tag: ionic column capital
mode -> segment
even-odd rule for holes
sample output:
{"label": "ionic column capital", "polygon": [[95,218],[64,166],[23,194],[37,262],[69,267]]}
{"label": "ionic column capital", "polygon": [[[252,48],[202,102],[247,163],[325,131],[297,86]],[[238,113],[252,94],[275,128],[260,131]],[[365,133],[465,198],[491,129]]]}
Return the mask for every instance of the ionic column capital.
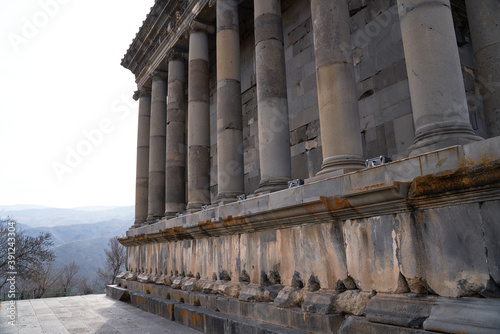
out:
{"label": "ionic column capital", "polygon": [[135,91],[133,95],[133,98],[136,102],[139,98],[144,97],[151,97],[151,88],[147,87],[142,87]]}
{"label": "ionic column capital", "polygon": [[162,71],[158,70],[154,70],[151,74],[151,76],[150,76],[152,81],[158,81],[156,80],[166,81],[168,74],[167,72]]}
{"label": "ionic column capital", "polygon": [[183,61],[185,62],[188,56],[187,51],[183,49],[177,48],[172,48],[167,52],[166,57],[167,62],[178,60],[176,61]]}
{"label": "ionic column capital", "polygon": [[215,27],[211,25],[206,24],[195,20],[191,22],[190,27],[190,34],[191,32],[202,31],[206,32],[209,34],[214,34],[215,32]]}

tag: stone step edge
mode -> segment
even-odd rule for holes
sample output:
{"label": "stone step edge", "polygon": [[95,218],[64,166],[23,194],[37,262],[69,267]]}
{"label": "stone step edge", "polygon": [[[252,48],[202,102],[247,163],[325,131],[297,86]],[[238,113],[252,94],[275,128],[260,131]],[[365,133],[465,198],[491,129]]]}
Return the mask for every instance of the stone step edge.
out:
{"label": "stone step edge", "polygon": [[240,333],[285,334],[300,334],[311,333],[269,324],[218,312],[166,299],[141,292],[133,291],[115,286],[106,286],[106,295],[116,300],[127,302],[133,306],[143,310],[205,333],[232,333],[236,334]]}
{"label": "stone step edge", "polygon": [[331,314],[320,313],[304,311],[299,308],[293,307],[277,307],[274,302],[254,301],[245,301],[219,294],[208,294],[200,292],[187,291],[180,289],[174,289],[168,286],[160,285],[149,283],[140,283],[136,281],[126,281],[119,278],[117,286],[122,288],[147,294],[156,297],[177,302],[180,302],[229,315],[278,326],[286,328],[291,328],[307,332],[311,332],[319,334],[332,333],[339,328],[345,317],[343,312]]}

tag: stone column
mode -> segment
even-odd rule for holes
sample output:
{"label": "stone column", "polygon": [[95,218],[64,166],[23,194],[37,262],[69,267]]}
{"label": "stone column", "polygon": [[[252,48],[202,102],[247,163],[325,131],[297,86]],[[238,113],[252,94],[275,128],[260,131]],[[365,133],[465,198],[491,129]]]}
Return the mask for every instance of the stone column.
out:
{"label": "stone column", "polygon": [[214,28],[206,26],[194,21],[191,27],[189,43],[188,114],[188,198],[187,211],[192,212],[200,210],[202,205],[210,204],[210,115],[209,92],[209,64],[208,33],[214,33]]}
{"label": "stone column", "polygon": [[414,144],[408,149],[411,156],[455,145],[465,144],[481,138],[475,136],[470,123],[464,85],[449,0],[397,0],[409,83],[413,115],[416,131]]}
{"label": "stone column", "polygon": [[134,227],[138,227],[146,222],[148,214],[148,193],[149,171],[149,156],[150,134],[151,93],[151,89],[149,88],[143,87],[134,93],[134,100],[139,100],[138,131],[137,142],[137,153],[136,176],[136,189],[135,212],[135,218]]}
{"label": "stone column", "polygon": [[240,44],[239,37],[238,0],[218,0],[216,5],[217,11],[217,100],[217,139],[218,189],[217,202],[228,202],[235,201],[237,196],[244,193],[243,155],[242,144],[242,115],[240,73]]}
{"label": "stone column", "polygon": [[340,174],[364,168],[364,164],[359,117],[358,104],[356,96],[353,69],[349,23],[349,16],[347,0],[311,0],[311,7],[313,26],[315,57],[316,57],[318,101],[323,160],[322,167],[318,175],[334,172]]}
{"label": "stone column", "polygon": [[185,61],[180,54],[172,53],[168,62],[168,87],[167,110],[166,141],[166,172],[165,215],[167,218],[174,217],[178,213],[184,212],[185,208],[185,161],[186,157],[185,138],[185,120],[186,116],[185,101]]}
{"label": "stone column", "polygon": [[148,202],[148,223],[153,223],[158,219],[163,217],[165,209],[165,163],[166,141],[166,105],[167,87],[165,79],[165,74],[156,70],[152,77],[151,117],[150,138],[149,175]]}
{"label": "stone column", "polygon": [[472,43],[475,55],[476,77],[483,100],[486,122],[487,134],[492,137],[500,136],[500,23],[500,1],[496,0],[466,0],[467,12],[472,39]]}
{"label": "stone column", "polygon": [[279,190],[287,187],[287,183],[291,178],[290,132],[289,128],[286,75],[283,40],[283,35],[280,0],[254,0],[255,51],[256,57],[256,76],[258,111],[258,132],[261,181],[256,193]]}

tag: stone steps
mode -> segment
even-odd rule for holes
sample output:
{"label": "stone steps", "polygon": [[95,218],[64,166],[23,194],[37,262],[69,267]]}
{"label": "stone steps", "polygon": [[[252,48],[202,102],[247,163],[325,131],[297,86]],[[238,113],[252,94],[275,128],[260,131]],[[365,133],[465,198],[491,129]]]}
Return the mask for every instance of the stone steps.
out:
{"label": "stone steps", "polygon": [[143,310],[205,333],[218,333],[237,334],[244,333],[267,334],[302,334],[306,332],[282,327],[239,317],[175,301],[153,296],[154,295],[129,290],[114,286],[107,286],[107,295],[115,299],[131,303],[131,305]]}

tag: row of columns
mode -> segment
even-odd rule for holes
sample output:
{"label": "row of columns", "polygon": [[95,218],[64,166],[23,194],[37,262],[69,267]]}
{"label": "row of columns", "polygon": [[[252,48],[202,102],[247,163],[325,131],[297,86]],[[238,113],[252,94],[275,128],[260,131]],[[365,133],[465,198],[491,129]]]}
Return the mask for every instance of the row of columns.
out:
{"label": "row of columns", "polygon": [[[139,94],[139,128],[137,178],[136,225],[187,210],[193,212],[210,203],[210,132],[208,52],[208,33],[213,33],[212,27],[194,22],[190,31],[187,147],[188,203],[185,207],[185,153],[184,59],[172,57],[169,61],[167,104],[167,81],[165,75],[158,72],[153,75],[151,98],[145,93]],[[415,144],[410,149],[410,155],[477,140],[470,126],[457,46],[455,40],[449,0],[397,0],[409,81],[416,135]],[[347,172],[364,168],[351,50],[348,4],[346,0],[311,0],[322,150],[324,159],[319,175],[334,172]],[[257,193],[284,189],[291,177],[290,149],[285,65],[280,0],[254,0],[254,13],[259,150],[261,179]],[[240,44],[237,0],[218,0],[216,5],[217,75],[217,173],[218,193],[216,201],[224,203],[233,201],[244,192],[240,66]],[[138,160],[145,160],[149,150],[149,165]],[[150,103],[150,119],[146,112]],[[148,129],[150,141],[147,148]]]}

